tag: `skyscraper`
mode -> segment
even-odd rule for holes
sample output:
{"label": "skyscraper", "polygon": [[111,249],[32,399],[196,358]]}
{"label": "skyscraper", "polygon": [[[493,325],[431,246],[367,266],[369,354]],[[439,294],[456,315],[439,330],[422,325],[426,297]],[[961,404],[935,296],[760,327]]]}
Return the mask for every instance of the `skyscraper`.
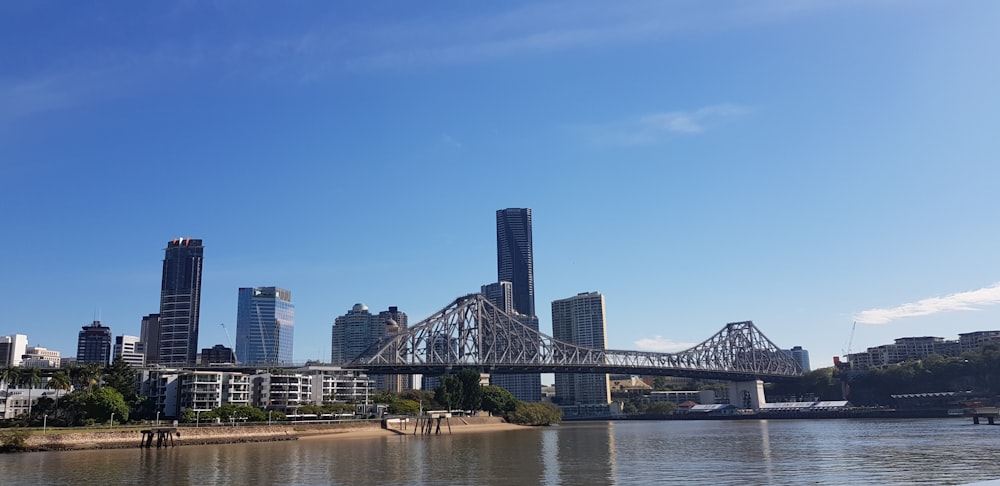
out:
{"label": "skyscraper", "polygon": [[[503,308],[509,301],[513,308],[504,310],[535,331],[538,331],[539,325],[535,312],[533,265],[533,249],[531,208],[508,208],[496,211],[497,243],[498,283],[483,287],[482,291],[497,306]],[[541,400],[541,374],[498,374],[491,376],[491,384],[507,389],[519,400],[529,402],[537,402]],[[510,296],[504,296],[506,282],[510,283]],[[493,299],[498,296],[502,297],[502,302]]]}
{"label": "skyscraper", "polygon": [[120,335],[115,337],[115,342],[113,352],[114,359],[120,358],[126,363],[133,366],[142,367],[145,363],[145,344],[141,342],[140,337],[127,335]]}
{"label": "skyscraper", "polygon": [[79,365],[94,363],[104,366],[108,366],[112,348],[112,341],[110,328],[102,325],[100,321],[93,321],[92,325],[84,326],[78,335],[78,344],[76,361]]}
{"label": "skyscraper", "polygon": [[145,363],[158,363],[159,341],[159,314],[150,314],[143,317],[141,323],[140,341],[144,344]]}
{"label": "skyscraper", "polygon": [[533,266],[532,226],[531,209],[525,208],[509,208],[496,211],[498,278],[499,282],[511,282],[513,287],[513,299],[514,309],[521,314],[535,316]]}
{"label": "skyscraper", "polygon": [[[553,338],[567,343],[594,349],[606,349],[606,333],[604,296],[597,292],[579,294],[573,297],[552,302]],[[556,401],[562,405],[610,403],[610,388],[607,374],[584,373],[574,374],[561,373],[555,375]]]}
{"label": "skyscraper", "polygon": [[[359,356],[380,338],[406,330],[408,326],[408,319],[406,314],[399,311],[397,306],[392,306],[376,315],[371,314],[367,306],[357,302],[346,315],[336,317],[331,334],[331,363],[338,366],[346,364]],[[409,388],[411,381],[410,377],[401,377],[380,375],[373,378],[379,390],[388,390],[398,388]]]}
{"label": "skyscraper", "polygon": [[22,334],[12,334],[12,335],[0,337],[0,366],[20,366],[22,362],[22,356],[26,353],[28,342],[27,336]]}
{"label": "skyscraper", "polygon": [[203,255],[202,239],[180,238],[168,243],[163,264],[157,350],[157,364],[177,366],[192,365],[196,363],[198,339]]}
{"label": "skyscraper", "polygon": [[285,365],[292,364],[294,324],[294,304],[292,304],[290,291],[275,287],[239,288],[236,340],[236,358],[240,364],[263,365]]}

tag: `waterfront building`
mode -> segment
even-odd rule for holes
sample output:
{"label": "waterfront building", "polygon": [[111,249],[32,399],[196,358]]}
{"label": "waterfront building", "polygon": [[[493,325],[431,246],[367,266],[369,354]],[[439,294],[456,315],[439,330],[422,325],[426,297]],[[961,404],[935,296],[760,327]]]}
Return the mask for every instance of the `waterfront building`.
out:
{"label": "waterfront building", "polygon": [[140,394],[148,398],[154,411],[158,412],[157,418],[177,418],[180,412],[179,406],[180,378],[185,371],[179,369],[161,368],[145,368],[141,370],[140,389]]}
{"label": "waterfront building", "polygon": [[20,366],[24,355],[27,349],[28,339],[26,335],[20,334],[14,334],[0,337],[0,361],[2,366]]}
{"label": "waterfront building", "polygon": [[102,325],[100,321],[95,320],[91,325],[83,326],[78,335],[78,345],[76,359],[78,364],[83,365],[92,363],[108,366],[112,347],[111,331],[109,327]]}
{"label": "waterfront building", "polygon": [[238,372],[218,371],[186,371],[179,375],[179,405],[181,411],[189,409],[196,412],[210,411],[225,404],[230,404],[240,406],[246,406],[250,404],[250,375]]}
{"label": "waterfront building", "polygon": [[[532,212],[530,208],[508,208],[496,211],[497,245],[497,285],[503,286],[505,281],[510,283],[510,309],[517,314],[520,321],[536,332],[540,329],[535,307],[533,261]],[[520,400],[528,402],[541,402],[541,374],[498,374],[490,378],[494,384],[508,390]],[[501,288],[484,289],[484,294],[488,292],[493,295],[506,290]],[[489,300],[500,307],[499,303],[488,295]],[[507,305],[507,297],[503,296],[503,305]]]}
{"label": "waterfront building", "polygon": [[168,243],[163,264],[159,318],[156,364],[171,366],[186,366],[195,364],[198,342],[203,259],[204,248],[200,239],[178,238]]}
{"label": "waterfront building", "polygon": [[252,406],[269,410],[274,410],[292,413],[300,406],[313,403],[312,390],[313,381],[311,376],[297,372],[284,371],[286,372],[256,374],[251,377],[252,390],[251,399]]}
{"label": "waterfront building", "polygon": [[113,355],[115,359],[121,358],[126,363],[132,366],[141,367],[145,365],[145,345],[138,336],[120,335],[115,337],[115,341]]}
{"label": "waterfront building", "polygon": [[70,392],[66,390],[56,389],[47,389],[43,386],[30,389],[26,388],[8,388],[0,389],[0,419],[11,419],[21,415],[29,413],[32,407],[37,406],[38,400],[44,398],[56,400]]}
{"label": "waterfront building", "polygon": [[308,365],[295,371],[300,374],[309,377],[311,382],[310,394],[307,400],[312,403],[318,405],[334,402],[344,402],[363,403],[375,392],[375,381],[371,379],[361,370],[347,369],[335,366],[315,365]]}
{"label": "waterfront building", "polygon": [[786,354],[790,357],[799,365],[803,372],[807,372],[811,371],[808,351],[799,346],[796,346],[787,350],[783,350],[785,354]]}
{"label": "waterfront building", "polygon": [[237,328],[236,335],[236,358],[238,363],[253,365],[287,365],[292,363],[294,326],[294,305],[291,301],[291,292],[285,289],[273,287],[240,288],[238,296]]}
{"label": "waterfront building", "polygon": [[61,352],[37,346],[26,347],[26,350],[22,357],[22,361],[21,365],[25,367],[52,368],[58,368],[62,365]]}
{"label": "waterfront building", "polygon": [[150,314],[143,317],[141,323],[140,341],[144,344],[144,363],[158,363],[159,337],[159,314]]}
{"label": "waterfront building", "polygon": [[979,331],[959,334],[959,351],[962,353],[977,350],[988,344],[1000,344],[1000,330],[992,330],[990,331]]}
{"label": "waterfront building", "polygon": [[200,355],[200,361],[202,365],[223,364],[233,364],[237,363],[235,354],[231,348],[219,344],[215,344],[212,348],[203,348]]}
{"label": "waterfront building", "polygon": [[[346,314],[335,319],[331,334],[331,364],[338,366],[346,365],[359,356],[370,346],[387,335],[406,331],[408,324],[408,317],[395,306],[391,306],[377,315],[373,315],[365,304],[358,303]],[[374,378],[379,390],[404,389],[412,387],[412,377],[408,375],[402,376],[393,376],[379,375]]]}
{"label": "waterfront building", "polygon": [[[606,349],[605,299],[599,292],[579,293],[573,297],[552,302],[553,338],[567,343],[594,349]],[[608,374],[584,373],[559,373],[555,375],[556,400],[560,405],[583,404],[605,404],[610,402],[610,390]]]}

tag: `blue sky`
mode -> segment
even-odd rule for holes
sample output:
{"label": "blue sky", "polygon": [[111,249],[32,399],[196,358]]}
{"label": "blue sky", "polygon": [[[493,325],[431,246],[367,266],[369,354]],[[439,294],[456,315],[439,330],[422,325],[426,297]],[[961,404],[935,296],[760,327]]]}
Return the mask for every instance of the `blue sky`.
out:
{"label": "blue sky", "polygon": [[550,301],[592,290],[606,295],[609,348],[673,351],[709,338],[727,322],[751,320],[780,347],[804,346],[819,367],[846,351],[853,321],[859,321],[851,346],[854,352],[904,336],[935,335],[954,340],[960,332],[1000,328],[1000,234],[996,222],[1000,113],[1000,4],[988,2],[864,1],[657,2],[303,2],[278,6],[270,2],[6,2],[0,6],[0,202],[5,210],[0,247],[0,334],[27,333],[30,343],[74,355],[77,330],[97,316],[117,334],[138,334],[142,315],[157,312],[163,247],[176,236],[205,240],[200,348],[227,342],[221,322],[235,335],[238,287],[274,285],[290,289],[296,306],[295,359],[328,359],[331,322],[360,301],[377,311],[396,305],[414,322],[496,278],[495,210],[512,206],[533,208],[536,294],[542,331],[549,332]]}

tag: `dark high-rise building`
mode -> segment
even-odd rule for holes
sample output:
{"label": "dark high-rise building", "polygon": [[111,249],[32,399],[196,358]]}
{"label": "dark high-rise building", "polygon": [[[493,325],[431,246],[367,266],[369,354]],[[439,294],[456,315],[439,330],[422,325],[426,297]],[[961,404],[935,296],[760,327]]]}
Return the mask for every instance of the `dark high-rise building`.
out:
{"label": "dark high-rise building", "polygon": [[152,364],[158,363],[159,341],[159,314],[150,314],[142,318],[141,325],[140,341],[144,344],[145,363]]}
{"label": "dark high-rise building", "polygon": [[[502,308],[510,302],[513,308],[504,310],[532,329],[538,332],[539,324],[535,312],[533,265],[533,252],[531,208],[509,208],[496,211],[498,282],[482,289],[489,299]],[[508,390],[518,399],[527,402],[537,402],[541,400],[541,381],[540,374],[498,374],[491,376],[491,383]],[[503,296],[508,281],[510,296]]]}
{"label": "dark high-rise building", "polygon": [[180,238],[168,243],[163,264],[159,321],[157,364],[172,366],[194,365],[196,361],[198,340],[203,252],[202,239]]}
{"label": "dark high-rise building", "polygon": [[512,283],[514,308],[518,313],[530,316],[535,316],[532,239],[532,226],[531,209],[525,208],[509,208],[496,211],[497,235],[497,247],[498,277],[499,282],[507,281]]}
{"label": "dark high-rise building", "polygon": [[218,344],[210,348],[203,348],[201,352],[201,365],[207,365],[216,364],[237,363],[236,355],[231,348]]}
{"label": "dark high-rise building", "polygon": [[110,328],[102,325],[100,321],[93,321],[92,325],[84,326],[78,335],[78,345],[76,359],[79,365],[94,363],[104,366],[108,366],[112,347],[112,340]]}

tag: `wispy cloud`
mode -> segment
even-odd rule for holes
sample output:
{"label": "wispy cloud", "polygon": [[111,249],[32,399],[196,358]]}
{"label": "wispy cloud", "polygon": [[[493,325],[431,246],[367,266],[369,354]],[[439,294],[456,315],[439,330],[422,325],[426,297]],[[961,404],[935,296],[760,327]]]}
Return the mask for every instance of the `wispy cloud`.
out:
{"label": "wispy cloud", "polygon": [[694,347],[698,343],[690,343],[676,342],[661,336],[656,336],[652,338],[643,338],[634,342],[635,346],[640,350],[658,352],[664,352],[668,353],[682,351]]}
{"label": "wispy cloud", "polygon": [[950,311],[977,310],[984,306],[1000,303],[1000,282],[991,286],[971,291],[961,292],[940,297],[932,297],[923,299],[916,302],[903,304],[895,307],[865,310],[856,314],[854,320],[861,323],[870,324],[887,324],[893,321],[905,318],[930,315]]}
{"label": "wispy cloud", "polygon": [[578,127],[579,131],[592,142],[602,145],[627,146],[648,145],[663,141],[671,137],[699,135],[714,127],[728,122],[749,113],[749,108],[739,105],[726,103],[708,106],[688,111],[671,111],[647,114],[623,121],[599,125],[587,125]]}

